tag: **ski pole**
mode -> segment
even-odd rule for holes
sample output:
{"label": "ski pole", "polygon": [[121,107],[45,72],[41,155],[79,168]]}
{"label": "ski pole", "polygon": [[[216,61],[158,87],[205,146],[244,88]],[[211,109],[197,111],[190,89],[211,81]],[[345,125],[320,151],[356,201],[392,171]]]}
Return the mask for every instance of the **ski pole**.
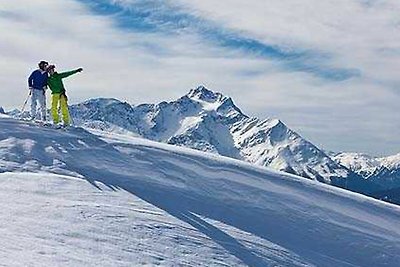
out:
{"label": "ski pole", "polygon": [[44,111],[42,111],[44,114],[44,122],[48,121],[47,120],[47,116],[48,118],[47,113],[47,102],[46,89],[44,89]]}
{"label": "ski pole", "polygon": [[25,108],[30,97],[32,92],[30,91],[32,90],[30,90],[28,95],[22,107],[21,112],[21,116],[25,110]]}
{"label": "ski pole", "polygon": [[75,126],[75,123],[73,117],[72,117],[68,106],[68,114],[71,121],[72,126]]}

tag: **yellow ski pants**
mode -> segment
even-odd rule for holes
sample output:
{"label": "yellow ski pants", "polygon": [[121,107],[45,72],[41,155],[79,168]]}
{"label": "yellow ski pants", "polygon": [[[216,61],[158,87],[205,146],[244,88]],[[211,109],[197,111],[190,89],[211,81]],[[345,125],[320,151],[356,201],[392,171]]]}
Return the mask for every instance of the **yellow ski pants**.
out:
{"label": "yellow ski pants", "polygon": [[58,124],[60,122],[59,113],[58,109],[61,108],[62,117],[63,119],[64,125],[69,125],[70,121],[68,107],[67,101],[67,97],[65,95],[57,94],[52,94],[52,104],[51,111],[53,119],[54,124]]}

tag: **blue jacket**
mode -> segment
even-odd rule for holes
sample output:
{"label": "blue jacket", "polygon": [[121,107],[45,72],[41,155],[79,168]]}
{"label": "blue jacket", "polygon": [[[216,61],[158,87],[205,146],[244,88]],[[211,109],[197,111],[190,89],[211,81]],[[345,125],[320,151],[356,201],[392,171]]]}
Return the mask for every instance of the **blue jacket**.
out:
{"label": "blue jacket", "polygon": [[28,79],[28,84],[30,88],[38,89],[39,90],[43,90],[44,87],[47,86],[48,75],[47,72],[43,73],[39,70],[36,70],[32,72]]}

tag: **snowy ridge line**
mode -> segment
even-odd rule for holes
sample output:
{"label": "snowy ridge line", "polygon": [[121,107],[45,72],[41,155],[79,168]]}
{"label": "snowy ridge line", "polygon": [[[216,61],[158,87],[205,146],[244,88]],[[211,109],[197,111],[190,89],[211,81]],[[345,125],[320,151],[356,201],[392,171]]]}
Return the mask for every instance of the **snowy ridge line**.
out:
{"label": "snowy ridge line", "polygon": [[333,155],[333,159],[340,164],[347,167],[354,172],[362,176],[366,179],[378,184],[382,189],[376,192],[388,190],[387,191],[398,189],[400,189],[400,154],[395,155],[387,157],[374,157],[361,153],[348,153],[344,152],[342,153],[336,153]]}
{"label": "snowy ridge line", "polygon": [[[28,258],[55,265],[65,261],[75,266],[87,266],[104,262],[103,266],[114,266],[117,261],[123,266],[145,264],[167,266],[177,266],[183,261],[192,266],[267,266],[271,265],[298,266],[394,266],[400,259],[400,231],[398,224],[400,217],[400,207],[381,202],[361,195],[282,173],[274,172],[239,161],[131,137],[99,136],[79,128],[73,128],[62,131],[41,127],[11,119],[0,118],[0,161],[6,168],[11,164],[23,166],[24,174],[0,173],[0,211],[17,224],[2,224],[3,237],[0,241],[0,258],[4,252],[16,262],[26,266],[26,258],[17,253],[35,244],[35,253]],[[44,166],[47,172],[76,173],[85,183],[71,179],[61,179],[55,174],[30,176],[30,171],[43,170]],[[29,220],[47,217],[37,229]],[[25,242],[14,242],[21,234]],[[146,214],[136,211],[144,209],[152,212]],[[121,248],[128,248],[126,254]],[[15,205],[6,204],[11,200]]]}
{"label": "snowy ridge line", "polygon": [[[192,161],[196,158],[204,159],[208,159],[207,164],[203,164],[200,160],[196,162],[201,164],[206,168],[211,168],[210,166],[215,165],[221,167],[226,165],[231,167],[234,166],[245,169],[245,173],[255,173],[256,176],[264,174],[268,171],[268,174],[273,174],[280,178],[283,176],[293,180],[297,182],[298,181],[302,183],[316,185],[321,188],[325,187],[331,190],[331,186],[317,183],[313,180],[303,179],[296,175],[279,171],[269,168],[262,167],[251,163],[211,153],[163,143],[141,138],[137,138],[119,134],[111,134],[101,131],[92,129],[88,129],[88,131],[98,136],[103,140],[113,145],[118,145],[134,147],[139,146],[143,148],[161,150],[166,153],[172,153],[178,157],[187,156],[186,158]],[[337,188],[346,193],[350,191]],[[351,192],[350,193],[360,195],[357,193]],[[218,160],[218,164],[214,162]]]}
{"label": "snowy ridge line", "polygon": [[[214,154],[157,142],[141,138],[137,138],[119,134],[111,134],[101,131],[91,129],[87,132],[81,128],[76,128],[66,132],[60,132],[61,135],[65,134],[72,139],[80,136],[84,137],[88,136],[95,139],[99,138],[103,140],[102,144],[97,144],[93,147],[88,147],[86,143],[78,141],[77,144],[79,144],[83,150],[88,149],[95,150],[95,153],[100,153],[111,149],[115,153],[120,153],[118,148],[125,147],[132,149],[136,149],[152,151],[153,150],[159,154],[170,154],[181,159],[181,163],[185,161],[198,164],[206,169],[217,170],[212,168],[216,165],[219,171],[223,171],[227,168],[232,169],[233,165],[238,172],[260,179],[263,175],[267,175],[272,178],[275,178],[282,182],[282,178],[285,178],[285,182],[288,182],[300,185],[314,188],[335,194],[341,197],[347,195],[351,197],[355,195],[359,198],[371,201],[370,197],[354,192],[339,188],[333,189],[330,185],[321,184],[312,180],[302,179],[301,177],[287,173],[277,171],[272,169],[268,169],[239,160]],[[22,124],[26,124],[45,132],[53,132],[53,129],[44,127],[28,122],[22,121]],[[76,177],[77,173],[63,173],[66,175]],[[43,172],[54,171],[59,169],[44,169]],[[60,152],[65,153],[69,152],[61,147]],[[372,200],[381,205],[382,201]],[[130,161],[124,158],[125,164]],[[29,134],[22,134],[22,136],[31,136]],[[10,123],[15,119],[9,118]],[[393,205],[397,210],[399,206]],[[18,131],[13,132],[18,136]],[[96,134],[91,136],[90,132]],[[33,170],[26,169],[28,172]],[[54,173],[60,174],[58,171]],[[73,149],[76,149],[73,144]],[[62,170],[64,172],[69,170]]]}
{"label": "snowy ridge line", "polygon": [[[212,170],[213,166],[218,166],[218,170],[224,171],[223,167],[226,166],[231,169],[233,166],[237,167],[239,172],[249,175],[258,179],[265,180],[262,178],[256,178],[268,175],[272,178],[281,179],[285,177],[286,181],[296,184],[300,184],[306,186],[315,187],[326,192],[332,193],[342,197],[347,195],[352,199],[355,195],[362,202],[365,200],[371,201],[372,200],[379,205],[383,204],[381,200],[372,199],[368,196],[359,193],[336,187],[332,190],[332,186],[310,180],[288,173],[277,171],[273,169],[259,166],[244,161],[210,153],[163,143],[135,137],[131,137],[121,134],[114,134],[92,129],[88,129],[88,131],[96,135],[105,141],[115,146],[127,146],[133,148],[139,147],[142,149],[156,150],[160,153],[169,153],[181,158],[183,160],[188,160],[199,164],[204,168]],[[397,205],[389,203],[384,203],[384,205],[388,205],[394,207],[397,211],[400,207]],[[204,159],[208,159],[206,163],[202,162]]]}

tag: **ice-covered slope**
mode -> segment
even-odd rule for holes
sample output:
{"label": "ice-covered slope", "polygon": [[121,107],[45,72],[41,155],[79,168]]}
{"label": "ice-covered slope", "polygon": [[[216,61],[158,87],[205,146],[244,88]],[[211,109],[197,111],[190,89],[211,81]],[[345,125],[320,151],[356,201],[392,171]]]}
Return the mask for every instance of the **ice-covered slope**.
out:
{"label": "ice-covered slope", "polygon": [[191,148],[247,161],[253,163],[328,183],[355,190],[368,191],[368,186],[362,178],[334,161],[318,148],[287,127],[284,123],[277,119],[267,119],[263,120],[248,117],[234,104],[232,99],[201,86],[192,90],[186,95],[175,101],[156,104],[145,104],[134,106],[111,99],[95,99],[73,106],[71,112],[75,118],[76,123],[94,128],[113,131],[115,129],[124,129],[148,139]]}
{"label": "ice-covered slope", "polygon": [[53,130],[6,118],[0,118],[0,254],[2,264],[14,266],[126,266],[151,265],[174,266],[396,266],[400,260],[400,208],[357,194],[287,174],[275,172],[243,162],[219,156],[130,137],[102,132],[90,133],[81,129]]}
{"label": "ice-covered slope", "polygon": [[358,153],[339,153],[333,157],[335,161],[345,166],[364,177],[364,178],[373,182],[379,185],[384,189],[389,190],[393,189],[400,188],[400,154],[395,155],[387,157],[382,157],[380,158]]}

